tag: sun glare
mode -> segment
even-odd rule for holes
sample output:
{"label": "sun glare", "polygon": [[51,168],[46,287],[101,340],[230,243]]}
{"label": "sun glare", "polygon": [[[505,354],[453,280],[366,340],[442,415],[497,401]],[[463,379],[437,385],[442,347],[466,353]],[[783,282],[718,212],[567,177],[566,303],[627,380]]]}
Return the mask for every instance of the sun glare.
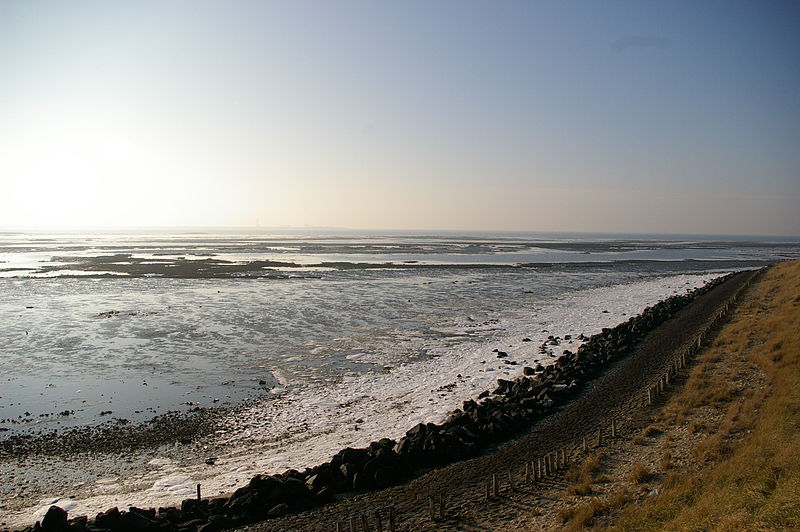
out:
{"label": "sun glare", "polygon": [[10,156],[3,163],[2,171],[10,181],[11,201],[9,218],[23,225],[94,226],[137,224],[139,216],[164,202],[155,198],[154,190],[164,191],[172,188],[163,174],[169,167],[159,153],[125,133],[125,129],[83,117],[62,117],[58,120],[33,124],[10,141]]}

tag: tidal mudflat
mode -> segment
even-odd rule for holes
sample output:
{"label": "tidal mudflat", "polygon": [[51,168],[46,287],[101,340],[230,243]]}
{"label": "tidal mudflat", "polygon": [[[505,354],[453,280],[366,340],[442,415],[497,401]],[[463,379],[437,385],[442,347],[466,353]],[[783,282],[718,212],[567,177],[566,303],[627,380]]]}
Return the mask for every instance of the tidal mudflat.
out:
{"label": "tidal mudflat", "polygon": [[[451,410],[495,385],[498,378],[512,379],[526,366],[551,363],[566,349],[578,349],[581,339],[627,319],[657,301],[701,285],[726,272],[772,261],[794,250],[785,244],[744,247],[625,241],[549,242],[417,238],[268,240],[177,238],[156,245],[111,238],[82,247],[59,241],[3,248],[4,272],[1,333],[6,341],[0,412],[3,484],[2,499],[6,523],[29,524],[56,498],[74,514],[93,514],[113,506],[164,506],[181,501],[201,482],[208,496],[229,493],[258,473],[270,473],[322,463],[341,448],[362,446],[382,437],[398,437],[416,423],[441,421]],[[191,264],[195,274],[169,276],[175,264]],[[79,263],[82,272],[93,272],[90,263],[113,269],[77,276],[71,266]],[[134,273],[126,262],[144,261],[152,271]],[[223,275],[210,264],[236,265]],[[642,253],[673,260],[640,260]],[[688,249],[703,260],[684,260]],[[16,269],[24,260],[34,273]],[[564,254],[574,262],[551,262]],[[76,259],[59,261],[67,251]]]}

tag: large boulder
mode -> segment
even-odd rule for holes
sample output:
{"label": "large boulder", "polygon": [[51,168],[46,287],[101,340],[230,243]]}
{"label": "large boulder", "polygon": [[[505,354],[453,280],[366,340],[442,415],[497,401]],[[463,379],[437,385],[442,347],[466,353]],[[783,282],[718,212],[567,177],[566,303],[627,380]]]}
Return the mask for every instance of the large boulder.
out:
{"label": "large boulder", "polygon": [[66,530],[67,526],[68,514],[65,510],[57,506],[51,506],[47,511],[41,523],[41,530],[45,532],[60,532]]}

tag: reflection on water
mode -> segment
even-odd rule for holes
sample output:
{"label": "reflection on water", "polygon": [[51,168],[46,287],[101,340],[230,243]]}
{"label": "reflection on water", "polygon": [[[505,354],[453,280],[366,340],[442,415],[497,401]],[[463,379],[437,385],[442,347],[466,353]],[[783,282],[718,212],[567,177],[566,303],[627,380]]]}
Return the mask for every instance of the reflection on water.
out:
{"label": "reflection on water", "polygon": [[[161,235],[155,240],[136,235],[48,236],[5,235],[0,240],[0,342],[3,346],[0,361],[0,428],[82,425],[113,418],[144,419],[166,410],[230,404],[290,387],[336,382],[348,375],[375,372],[424,359],[437,349],[462,346],[501,334],[508,324],[529,321],[534,312],[567,292],[659,275],[750,267],[798,252],[797,246],[670,242],[615,240],[575,240],[551,241],[424,238],[315,238]],[[258,267],[258,279],[251,279],[250,260],[270,261]],[[532,267],[510,267],[522,262],[559,263]],[[170,269],[182,270],[184,279],[169,275]],[[335,268],[300,265],[338,263]],[[353,267],[358,261],[381,268]],[[426,262],[444,267],[418,267]],[[603,264],[622,256],[626,261]],[[141,264],[135,257],[154,259]]]}

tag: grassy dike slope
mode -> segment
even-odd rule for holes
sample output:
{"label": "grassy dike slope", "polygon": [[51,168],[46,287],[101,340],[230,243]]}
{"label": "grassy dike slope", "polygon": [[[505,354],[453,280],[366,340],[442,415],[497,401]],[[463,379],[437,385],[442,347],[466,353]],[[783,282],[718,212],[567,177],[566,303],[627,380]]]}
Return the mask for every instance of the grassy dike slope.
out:
{"label": "grassy dike slope", "polygon": [[[700,467],[673,471],[665,464],[666,473],[657,495],[618,508],[610,528],[618,530],[800,530],[800,260],[779,264],[769,269],[746,297],[710,347],[700,354],[683,389],[671,398],[654,420],[655,426],[666,434],[676,427],[689,427],[689,432],[701,435],[692,451]],[[582,525],[590,525],[592,520],[585,520]]]}

